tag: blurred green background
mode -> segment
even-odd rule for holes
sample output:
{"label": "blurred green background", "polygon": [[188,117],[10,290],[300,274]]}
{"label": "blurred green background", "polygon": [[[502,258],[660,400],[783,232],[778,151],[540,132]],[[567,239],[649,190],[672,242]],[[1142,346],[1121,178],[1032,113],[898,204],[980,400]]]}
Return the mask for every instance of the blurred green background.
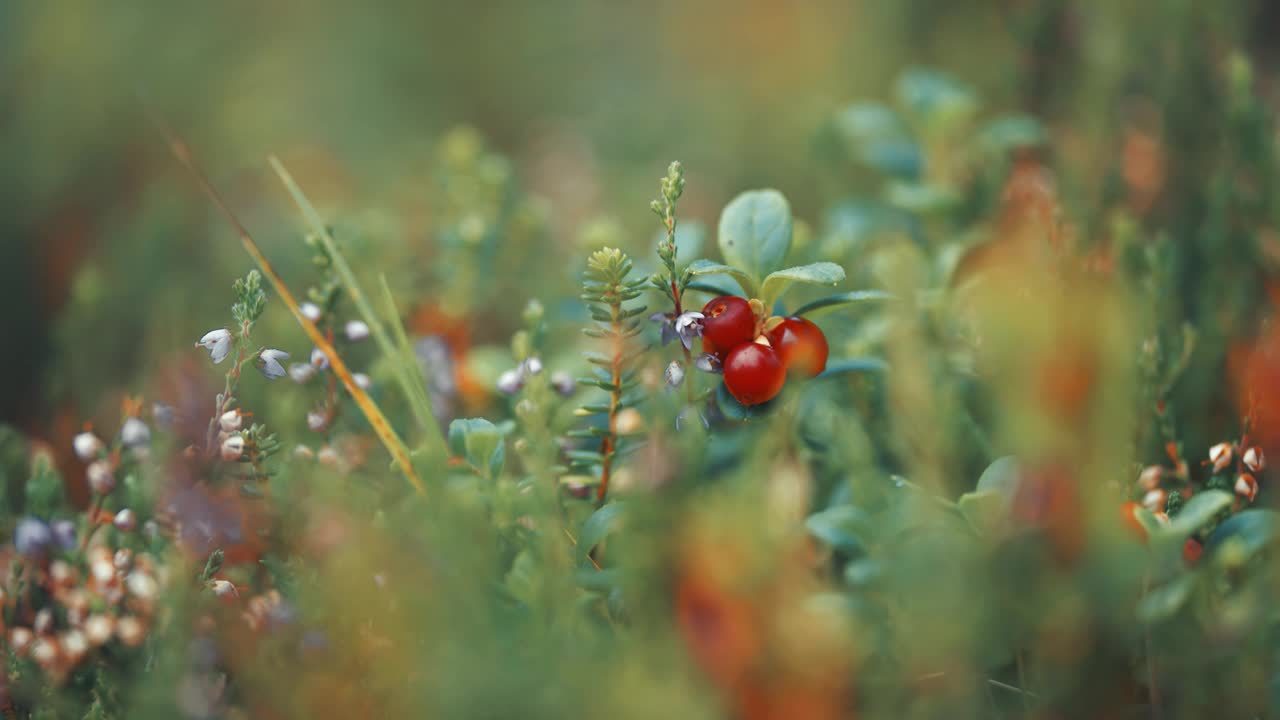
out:
{"label": "blurred green background", "polygon": [[[644,202],[669,159],[682,159],[690,178],[685,217],[711,222],[725,200],[746,187],[775,185],[810,221],[834,199],[860,189],[860,177],[833,161],[821,131],[836,110],[854,99],[883,96],[904,66],[935,65],[976,86],[989,111],[1025,110],[1045,116],[1076,170],[1063,198],[1085,216],[1102,189],[1091,185],[1117,149],[1099,141],[1133,118],[1132,98],[1197,102],[1195,59],[1219,44],[1244,45],[1265,71],[1276,14],[1273,3],[1083,2],[1052,0],[845,2],[839,0],[633,3],[521,2],[329,4],[305,2],[108,5],[70,0],[58,3],[8,2],[0,5],[0,192],[7,201],[0,222],[0,297],[7,309],[0,370],[0,419],[39,429],[61,403],[90,415],[102,390],[136,381],[157,351],[180,349],[224,301],[224,284],[248,266],[230,231],[178,169],[142,112],[136,93],[147,94],[187,140],[267,251],[288,269],[302,255],[297,214],[265,165],[267,154],[279,153],[314,198],[334,217],[354,218],[408,246],[430,247],[430,200],[426,177],[439,135],[459,123],[474,126],[511,160],[523,188],[545,200],[554,242],[567,246],[588,219],[610,212],[637,238],[653,232]],[[504,338],[510,326],[480,334]]]}

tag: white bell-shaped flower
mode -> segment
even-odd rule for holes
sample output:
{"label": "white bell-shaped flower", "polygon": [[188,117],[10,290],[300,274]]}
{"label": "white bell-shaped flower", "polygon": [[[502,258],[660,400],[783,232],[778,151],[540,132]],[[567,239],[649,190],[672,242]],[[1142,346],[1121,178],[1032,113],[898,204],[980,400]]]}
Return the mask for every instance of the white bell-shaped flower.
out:
{"label": "white bell-shaped flower", "polygon": [[203,347],[208,350],[214,363],[219,364],[227,357],[231,349],[232,337],[230,331],[224,328],[219,328],[206,333],[195,345],[199,347]]}
{"label": "white bell-shaped flower", "polygon": [[256,363],[257,367],[267,379],[272,380],[283,377],[288,373],[282,362],[290,357],[289,353],[276,349],[268,348],[261,351],[258,356]]}

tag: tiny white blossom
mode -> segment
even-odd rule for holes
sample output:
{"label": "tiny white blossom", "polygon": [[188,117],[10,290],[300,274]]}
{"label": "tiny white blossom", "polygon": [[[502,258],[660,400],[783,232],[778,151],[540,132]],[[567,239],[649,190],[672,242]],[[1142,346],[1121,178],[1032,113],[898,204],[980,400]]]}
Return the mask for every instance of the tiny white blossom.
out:
{"label": "tiny white blossom", "polygon": [[73,439],[73,447],[76,454],[81,460],[87,462],[93,460],[104,447],[102,442],[96,435],[87,430],[76,435]]}
{"label": "tiny white blossom", "polygon": [[219,364],[227,357],[231,349],[232,336],[229,330],[220,327],[207,333],[195,345],[199,347],[203,347],[208,350],[214,363]]}
{"label": "tiny white blossom", "polygon": [[211,588],[215,596],[219,599],[228,602],[236,600],[239,596],[238,591],[234,584],[229,581],[220,579],[211,581]]}
{"label": "tiny white blossom", "polygon": [[285,376],[287,372],[281,362],[282,360],[286,360],[290,357],[288,353],[277,349],[267,348],[260,352],[257,359],[257,366],[264,376],[271,380]]}
{"label": "tiny white blossom", "polygon": [[332,467],[339,467],[341,463],[341,458],[337,451],[330,445],[324,445],[319,450],[317,456],[318,461],[325,465]]}
{"label": "tiny white blossom", "polygon": [[320,370],[328,369],[329,365],[329,361],[328,358],[322,350],[318,348],[313,348],[310,355],[310,362],[312,366]]}
{"label": "tiny white blossom", "polygon": [[685,349],[691,349],[693,339],[702,335],[702,321],[705,317],[701,312],[687,311],[675,319],[674,326],[675,332]]}
{"label": "tiny white blossom", "polygon": [[133,448],[145,446],[150,443],[150,431],[147,425],[143,421],[136,417],[129,417],[123,424],[121,430],[121,438],[122,444],[126,447]]}
{"label": "tiny white blossom", "polygon": [[678,361],[673,360],[667,367],[665,371],[665,379],[668,386],[672,388],[680,387],[685,377],[685,372],[682,364]]}
{"label": "tiny white blossom", "polygon": [[321,432],[326,428],[328,420],[327,414],[320,410],[312,410],[307,413],[306,419],[308,428],[314,432]]}
{"label": "tiny white blossom", "polygon": [[694,362],[694,366],[701,371],[711,373],[722,373],[722,365],[720,360],[714,355],[705,353],[698,356]]}
{"label": "tiny white blossom", "polygon": [[314,459],[315,455],[314,451],[308,446],[303,444],[299,444],[294,449],[293,453],[294,457],[307,460]]}
{"label": "tiny white blossom", "polygon": [[552,374],[550,380],[552,386],[559,395],[568,396],[573,394],[576,388],[576,382],[572,376],[568,373],[563,371],[557,371]]}
{"label": "tiny white blossom", "polygon": [[299,307],[300,313],[307,319],[313,323],[319,321],[322,315],[321,309],[313,303],[309,302],[304,302]]}
{"label": "tiny white blossom", "polygon": [[364,373],[352,373],[352,380],[356,386],[363,390],[369,390],[372,385],[371,377]]}
{"label": "tiny white blossom", "polygon": [[100,495],[104,495],[112,491],[115,486],[115,480],[109,461],[100,459],[93,462],[87,467],[87,477],[88,483],[93,492]]}
{"label": "tiny white blossom", "polygon": [[162,403],[153,403],[152,410],[152,414],[157,426],[163,429],[170,429],[174,423],[174,416],[175,412],[172,406]]}
{"label": "tiny white blossom", "polygon": [[543,369],[543,365],[540,359],[536,357],[530,357],[524,361],[520,369],[524,373],[528,375],[538,375]]}
{"label": "tiny white blossom", "polygon": [[123,532],[130,532],[137,528],[137,515],[131,508],[124,508],[116,512],[113,518],[113,525],[119,530]]}
{"label": "tiny white blossom", "polygon": [[370,334],[370,328],[365,322],[358,320],[353,320],[346,323],[344,327],[344,332],[348,341],[355,342],[361,341],[367,339]]}
{"label": "tiny white blossom", "polygon": [[223,440],[220,451],[222,459],[229,462],[239,460],[243,454],[245,446],[244,438],[239,434],[233,434],[228,436]]}
{"label": "tiny white blossom", "polygon": [[499,377],[496,384],[497,389],[504,394],[511,395],[519,391],[523,385],[523,379],[521,373],[516,369],[504,371]]}
{"label": "tiny white blossom", "polygon": [[311,380],[315,375],[316,371],[314,367],[307,363],[291,363],[288,369],[289,376],[295,383],[303,384]]}
{"label": "tiny white blossom", "polygon": [[222,432],[231,433],[240,430],[242,426],[242,415],[239,409],[232,409],[224,413],[219,419],[219,425]]}

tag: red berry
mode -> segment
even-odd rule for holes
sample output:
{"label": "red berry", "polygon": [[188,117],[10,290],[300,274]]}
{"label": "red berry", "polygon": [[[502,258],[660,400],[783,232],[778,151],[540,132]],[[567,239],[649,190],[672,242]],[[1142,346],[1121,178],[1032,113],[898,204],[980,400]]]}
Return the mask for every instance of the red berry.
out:
{"label": "red berry", "polygon": [[1183,553],[1184,562],[1188,565],[1194,565],[1200,558],[1203,552],[1203,547],[1201,543],[1193,538],[1189,538],[1184,542]]}
{"label": "red berry", "polygon": [[705,305],[702,311],[704,317],[702,323],[704,344],[709,341],[712,346],[722,351],[729,351],[744,343],[752,342],[754,335],[756,319],[748,301],[740,297],[732,296],[721,296],[712,300]]}
{"label": "red berry", "polygon": [[812,377],[821,373],[825,368],[829,350],[828,344],[824,334],[815,324],[803,318],[793,317],[784,320],[766,334],[786,369],[805,377]]}
{"label": "red berry", "polygon": [[1122,504],[1121,509],[1121,516],[1126,529],[1133,534],[1135,538],[1145,543],[1148,538],[1148,531],[1144,525],[1137,516],[1137,512],[1142,506],[1136,502],[1130,501]]}
{"label": "red berry", "polygon": [[785,383],[786,372],[777,354],[771,347],[753,342],[740,345],[730,352],[724,364],[724,377],[727,388],[732,396],[744,405],[755,405],[766,402],[776,396]]}

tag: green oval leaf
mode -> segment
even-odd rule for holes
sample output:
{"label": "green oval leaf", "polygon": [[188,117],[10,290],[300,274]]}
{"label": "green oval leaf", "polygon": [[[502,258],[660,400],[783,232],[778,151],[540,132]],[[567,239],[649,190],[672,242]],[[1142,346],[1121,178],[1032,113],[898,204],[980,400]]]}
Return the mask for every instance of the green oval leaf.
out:
{"label": "green oval leaf", "polygon": [[1237,544],[1242,553],[1242,558],[1246,559],[1275,542],[1280,534],[1280,514],[1272,510],[1250,509],[1237,513],[1220,524],[1208,539],[1205,549],[1206,553],[1214,553],[1228,543]]}
{"label": "green oval leaf", "polygon": [[755,282],[782,266],[791,247],[793,228],[792,214],[788,202],[778,190],[767,189],[744,192],[732,200],[721,213],[718,230],[720,250],[728,264],[742,269]]}
{"label": "green oval leaf", "polygon": [[844,374],[862,372],[882,372],[888,369],[887,363],[880,358],[867,357],[863,358],[851,358],[832,362],[828,362],[826,369],[814,379],[829,378]]}
{"label": "green oval leaf", "polygon": [[887,292],[875,290],[864,290],[832,295],[816,300],[803,305],[791,313],[792,316],[816,316],[851,306],[868,302],[892,300],[894,296]]}
{"label": "green oval leaf", "polygon": [[834,286],[845,279],[845,271],[840,265],[830,262],[818,262],[776,271],[768,275],[761,286],[760,298],[765,308],[772,308],[781,295],[796,281],[810,284]]}
{"label": "green oval leaf", "polygon": [[960,197],[953,189],[936,185],[904,182],[892,182],[886,190],[886,201],[893,206],[911,212],[923,214],[941,213],[952,209],[960,203]]}
{"label": "green oval leaf", "polygon": [[1198,576],[1193,573],[1183,573],[1170,582],[1149,592],[1140,602],[1136,609],[1137,618],[1144,623],[1156,623],[1171,618],[1186,602],[1190,597]]}
{"label": "green oval leaf", "polygon": [[612,502],[595,511],[584,523],[580,531],[576,548],[576,555],[579,563],[586,562],[589,552],[609,534],[621,526],[625,504],[621,502]]}
{"label": "green oval leaf", "polygon": [[751,279],[743,270],[727,265],[704,259],[693,260],[686,270],[687,274],[693,277],[708,276],[728,276],[733,278],[748,295],[754,295],[754,284]]}
{"label": "green oval leaf", "polygon": [[1216,519],[1221,512],[1232,505],[1234,498],[1232,494],[1219,490],[1207,490],[1195,494],[1178,512],[1169,525],[1169,531],[1179,535],[1190,535]]}
{"label": "green oval leaf", "polygon": [[866,545],[865,538],[869,529],[869,520],[866,513],[859,508],[848,504],[827,509],[809,516],[805,522],[807,530],[817,539],[836,550],[848,553],[856,553],[862,551]]}

